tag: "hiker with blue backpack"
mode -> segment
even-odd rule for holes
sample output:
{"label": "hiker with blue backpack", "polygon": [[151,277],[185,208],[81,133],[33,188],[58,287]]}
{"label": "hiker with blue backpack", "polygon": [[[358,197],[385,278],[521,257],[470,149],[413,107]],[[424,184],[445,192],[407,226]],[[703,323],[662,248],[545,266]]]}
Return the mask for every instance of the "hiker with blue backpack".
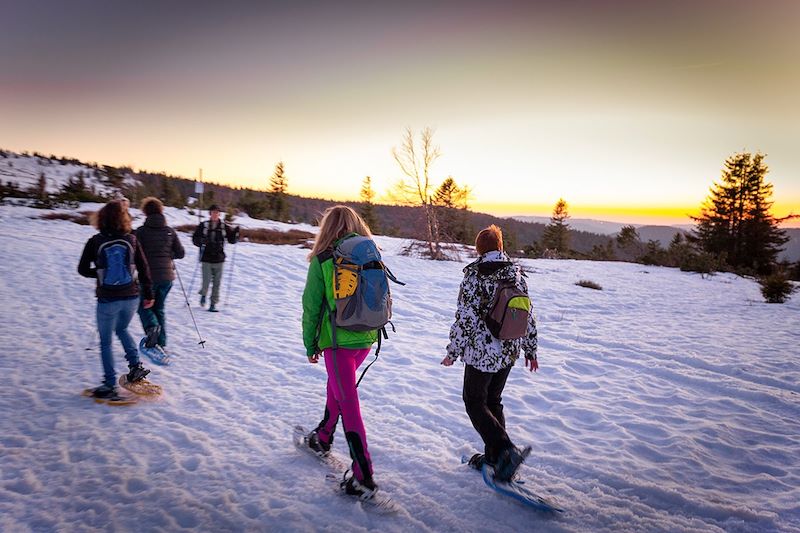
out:
{"label": "hiker with blue backpack", "polygon": [[330,452],[338,419],[341,418],[352,462],[352,475],[345,476],[340,486],[346,493],[364,499],[373,498],[379,488],[373,478],[373,470],[357,390],[356,371],[369,354],[372,345],[377,342],[380,351],[380,336],[391,315],[391,298],[388,286],[388,279],[396,281],[383,264],[369,228],[362,218],[350,207],[338,205],[325,210],[312,250],[308,256],[309,268],[302,300],[303,306],[302,329],[308,363],[317,364],[322,355],[327,373],[327,399],[323,418],[307,439],[309,447],[322,457]]}
{"label": "hiker with blue backpack", "polygon": [[126,379],[132,383],[143,380],[150,371],[144,368],[139,360],[138,349],[127,328],[139,305],[140,291],[143,298],[143,308],[153,307],[154,299],[149,267],[138,240],[131,232],[131,218],[120,200],[113,200],[103,206],[96,215],[95,225],[99,232],[88,240],[83,250],[78,267],[81,276],[97,279],[96,288],[97,305],[96,313],[104,378],[102,385],[91,390],[92,397],[113,401],[120,400],[116,387],[116,378],[112,350],[112,334],[116,334],[123,346],[129,369]]}
{"label": "hiker with blue backpack", "polygon": [[442,365],[451,366],[459,357],[465,364],[462,396],[470,421],[485,443],[484,454],[474,454],[468,464],[480,470],[486,462],[493,467],[496,481],[507,482],[512,478],[530,450],[529,446],[522,451],[513,444],[506,430],[503,410],[502,395],[509,374],[520,354],[520,349],[525,351],[525,365],[532,372],[538,369],[537,356],[537,331],[523,272],[503,251],[502,231],[497,226],[492,225],[478,232],[475,245],[479,258],[464,268],[464,279],[461,283],[455,319],[450,331],[450,341]]}

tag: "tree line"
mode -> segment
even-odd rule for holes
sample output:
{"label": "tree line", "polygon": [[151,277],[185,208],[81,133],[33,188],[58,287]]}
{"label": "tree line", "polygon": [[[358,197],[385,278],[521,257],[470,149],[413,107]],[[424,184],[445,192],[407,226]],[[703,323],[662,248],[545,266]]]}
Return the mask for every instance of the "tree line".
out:
{"label": "tree line", "polygon": [[[363,178],[358,202],[346,202],[357,209],[376,233],[419,239],[413,246],[423,256],[438,260],[458,257],[453,244],[470,244],[477,229],[493,222],[503,228],[506,239],[506,249],[513,255],[535,258],[565,258],[632,261],[644,264],[668,266],[708,274],[721,270],[768,279],[800,278],[800,263],[794,265],[778,262],[777,257],[787,239],[779,224],[795,215],[778,219],[771,214],[772,185],[766,180],[768,169],[764,154],[737,153],[725,160],[720,180],[714,182],[695,219],[694,231],[677,233],[667,247],[655,240],[642,241],[634,226],[625,226],[612,238],[573,230],[569,225],[568,203],[560,198],[546,226],[471,212],[469,208],[470,187],[458,184],[451,174],[438,184],[432,168],[442,150],[433,142],[434,130],[426,128],[417,136],[410,128],[405,131],[400,145],[392,149],[392,155],[403,176],[387,194],[395,206],[375,203],[376,195],[370,176]],[[185,208],[191,199],[194,207],[222,204],[231,218],[241,211],[254,218],[265,218],[288,222],[316,223],[319,213],[335,201],[303,198],[288,194],[288,179],[284,162],[278,161],[264,191],[206,183],[203,195],[194,195],[194,181],[161,173],[135,172],[129,168],[84,163],[68,158],[47,157],[34,153],[41,162],[89,166],[69,180],[57,194],[47,194],[45,174],[41,174],[37,185],[23,191],[10,182],[0,186],[2,196],[24,196],[34,199],[38,206],[49,207],[62,203],[107,200],[88,183],[89,172],[103,183],[121,187],[134,204],[146,196],[158,196],[167,205]],[[136,177],[135,185],[124,186],[125,177]],[[9,152],[0,151],[0,156],[7,157]]]}

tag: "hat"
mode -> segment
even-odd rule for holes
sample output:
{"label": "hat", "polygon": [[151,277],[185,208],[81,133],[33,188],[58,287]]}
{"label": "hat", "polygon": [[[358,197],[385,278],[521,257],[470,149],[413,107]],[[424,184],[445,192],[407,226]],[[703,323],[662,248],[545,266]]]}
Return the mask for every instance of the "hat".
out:
{"label": "hat", "polygon": [[221,210],[217,204],[212,204],[208,209],[209,212],[214,211],[221,211]]}

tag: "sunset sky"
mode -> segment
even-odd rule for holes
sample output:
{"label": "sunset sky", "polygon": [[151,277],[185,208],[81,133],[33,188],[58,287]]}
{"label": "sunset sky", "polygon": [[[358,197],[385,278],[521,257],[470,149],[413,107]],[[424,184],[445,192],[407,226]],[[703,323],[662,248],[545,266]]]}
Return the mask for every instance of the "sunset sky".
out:
{"label": "sunset sky", "polygon": [[380,198],[401,177],[390,150],[401,143],[404,128],[432,127],[443,155],[432,170],[437,183],[448,176],[473,189],[472,208],[497,214],[549,215],[559,197],[567,200],[572,217],[646,223],[684,223],[686,213],[695,213],[728,156],[741,150],[766,152],[775,194],[775,215],[800,212],[800,2],[752,1],[374,2],[203,2],[42,1],[4,2],[0,28],[0,146],[195,177],[200,167],[209,181],[264,189],[277,161],[284,160],[291,194],[356,200],[362,179],[369,174]]}

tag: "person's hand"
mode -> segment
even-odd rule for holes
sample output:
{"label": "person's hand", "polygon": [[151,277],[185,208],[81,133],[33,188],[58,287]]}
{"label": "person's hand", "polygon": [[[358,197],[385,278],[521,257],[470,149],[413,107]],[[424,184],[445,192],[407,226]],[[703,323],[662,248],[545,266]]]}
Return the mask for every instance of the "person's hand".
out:
{"label": "person's hand", "polygon": [[320,352],[307,356],[308,358],[309,363],[313,364],[317,364],[319,360],[320,356]]}
{"label": "person's hand", "polygon": [[450,359],[449,356],[445,356],[441,362],[440,364],[441,364],[448,367],[453,365],[454,361],[455,360]]}
{"label": "person's hand", "polygon": [[526,358],[525,361],[525,365],[527,369],[528,367],[530,372],[534,372],[538,370],[538,363],[537,359],[533,358],[532,359]]}
{"label": "person's hand", "polygon": [[154,299],[150,299],[148,300],[144,300],[142,304],[144,309],[148,309],[154,306],[155,301]]}

